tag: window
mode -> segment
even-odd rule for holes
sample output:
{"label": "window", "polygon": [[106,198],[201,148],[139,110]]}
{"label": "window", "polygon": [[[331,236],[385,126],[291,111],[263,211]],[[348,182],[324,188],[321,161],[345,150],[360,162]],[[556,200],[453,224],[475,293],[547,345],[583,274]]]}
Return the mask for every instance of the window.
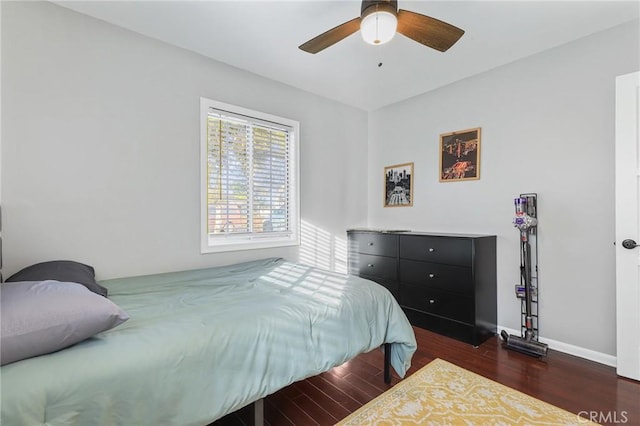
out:
{"label": "window", "polygon": [[211,252],[295,245],[299,244],[298,159],[297,139],[299,132],[299,122],[201,98],[201,106],[202,230],[202,253]]}

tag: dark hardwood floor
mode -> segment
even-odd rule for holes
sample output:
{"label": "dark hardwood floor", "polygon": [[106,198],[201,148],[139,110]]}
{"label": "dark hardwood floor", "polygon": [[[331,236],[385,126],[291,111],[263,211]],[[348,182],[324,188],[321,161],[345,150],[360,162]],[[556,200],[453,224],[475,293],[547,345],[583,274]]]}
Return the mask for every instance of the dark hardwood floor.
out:
{"label": "dark hardwood floor", "polygon": [[[490,339],[477,348],[461,342],[418,328],[414,327],[418,345],[408,375],[413,373],[437,357],[527,394],[602,424],[617,424],[640,425],[640,382],[619,378],[613,368],[549,349],[547,357],[539,359],[503,348],[498,337]],[[400,381],[399,377],[394,373],[391,386],[383,382],[383,353],[375,349],[325,373],[291,385],[266,398],[264,402],[265,424],[270,426],[291,425],[332,425]],[[251,412],[246,409],[215,422],[215,426],[242,425],[249,422]]]}

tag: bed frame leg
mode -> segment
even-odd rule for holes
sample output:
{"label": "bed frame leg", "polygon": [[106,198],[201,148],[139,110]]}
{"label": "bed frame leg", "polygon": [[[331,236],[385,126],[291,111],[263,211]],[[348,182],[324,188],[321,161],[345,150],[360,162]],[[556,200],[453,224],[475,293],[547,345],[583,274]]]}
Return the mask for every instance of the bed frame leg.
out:
{"label": "bed frame leg", "polygon": [[391,372],[390,368],[391,352],[391,344],[389,343],[385,343],[384,346],[384,381],[387,385],[391,383]]}
{"label": "bed frame leg", "polygon": [[253,403],[253,422],[254,426],[263,426],[264,424],[264,399],[259,399]]}

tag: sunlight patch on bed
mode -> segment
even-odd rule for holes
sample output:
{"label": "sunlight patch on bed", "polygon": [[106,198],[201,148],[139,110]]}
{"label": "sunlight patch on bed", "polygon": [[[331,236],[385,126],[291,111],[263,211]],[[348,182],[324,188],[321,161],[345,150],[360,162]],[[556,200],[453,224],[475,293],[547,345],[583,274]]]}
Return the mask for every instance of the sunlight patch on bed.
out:
{"label": "sunlight patch on bed", "polygon": [[261,279],[276,287],[282,291],[285,290],[318,300],[324,304],[332,306],[337,306],[342,303],[342,299],[347,281],[346,276],[329,271],[321,271],[315,270],[309,266],[297,264],[297,265],[285,265],[277,267],[266,276]]}

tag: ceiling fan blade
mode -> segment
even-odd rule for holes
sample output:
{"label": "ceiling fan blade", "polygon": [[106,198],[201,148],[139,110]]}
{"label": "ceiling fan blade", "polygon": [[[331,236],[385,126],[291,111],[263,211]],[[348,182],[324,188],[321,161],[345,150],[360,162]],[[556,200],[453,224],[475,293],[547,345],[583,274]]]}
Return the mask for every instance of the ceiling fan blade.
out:
{"label": "ceiling fan blade", "polygon": [[465,31],[452,25],[434,18],[402,9],[398,11],[398,22],[397,31],[419,43],[443,52],[447,50],[461,38]]}
{"label": "ceiling fan blade", "polygon": [[300,49],[309,53],[315,54],[329,47],[347,37],[360,29],[360,24],[361,18],[358,17],[333,28],[310,40],[299,46]]}

